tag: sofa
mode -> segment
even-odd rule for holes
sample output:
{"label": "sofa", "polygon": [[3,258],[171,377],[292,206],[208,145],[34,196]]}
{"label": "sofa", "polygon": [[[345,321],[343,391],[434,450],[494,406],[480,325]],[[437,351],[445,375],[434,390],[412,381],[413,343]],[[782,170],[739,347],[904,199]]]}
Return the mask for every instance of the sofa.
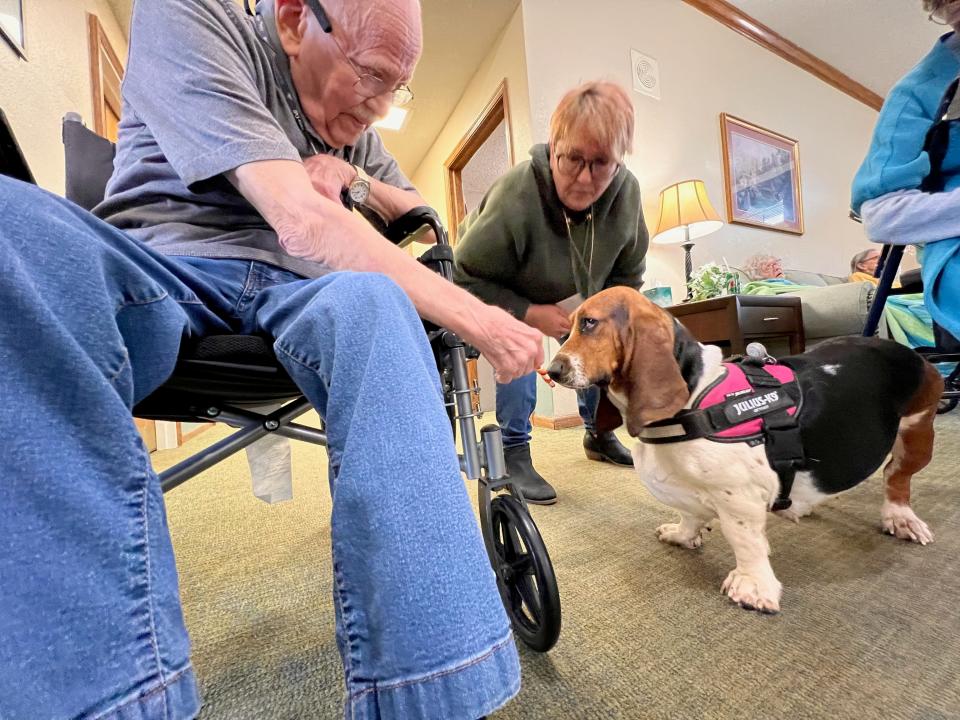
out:
{"label": "sofa", "polygon": [[852,283],[841,277],[804,271],[785,270],[785,279],[803,286],[813,286],[786,295],[799,297],[801,301],[806,342],[808,348],[829,338],[846,335],[857,335],[861,333],[865,324],[868,311],[877,289],[873,283],[866,281]]}

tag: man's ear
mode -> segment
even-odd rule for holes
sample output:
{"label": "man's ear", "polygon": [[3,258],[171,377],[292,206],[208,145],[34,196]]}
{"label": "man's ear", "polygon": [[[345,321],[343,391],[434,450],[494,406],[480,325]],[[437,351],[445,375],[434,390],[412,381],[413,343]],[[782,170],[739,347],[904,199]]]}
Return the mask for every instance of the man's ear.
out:
{"label": "man's ear", "polygon": [[689,398],[689,390],[673,353],[674,339],[672,319],[667,313],[644,299],[632,303],[630,320],[624,334],[624,366],[621,373],[626,385],[628,405],[626,415],[627,428],[630,435],[636,437],[644,426],[655,421],[671,417],[681,410]]}
{"label": "man's ear", "polygon": [[307,26],[307,18],[305,12],[307,8],[302,0],[276,0],[275,12],[278,35],[285,54],[289,57],[294,57],[299,54]]}
{"label": "man's ear", "polygon": [[610,400],[605,389],[601,388],[597,411],[594,419],[595,429],[595,433],[599,435],[614,430],[623,424],[623,419],[621,413]]}

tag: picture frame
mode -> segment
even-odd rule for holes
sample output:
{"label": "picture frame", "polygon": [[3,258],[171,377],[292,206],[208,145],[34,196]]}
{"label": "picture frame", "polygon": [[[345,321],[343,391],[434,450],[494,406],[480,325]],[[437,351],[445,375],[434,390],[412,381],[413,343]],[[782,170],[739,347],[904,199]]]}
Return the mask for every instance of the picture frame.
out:
{"label": "picture frame", "polygon": [[23,0],[0,0],[0,35],[20,57],[26,60],[25,43]]}
{"label": "picture frame", "polygon": [[800,235],[804,234],[799,148],[798,141],[722,112],[720,116],[726,204],[729,222]]}

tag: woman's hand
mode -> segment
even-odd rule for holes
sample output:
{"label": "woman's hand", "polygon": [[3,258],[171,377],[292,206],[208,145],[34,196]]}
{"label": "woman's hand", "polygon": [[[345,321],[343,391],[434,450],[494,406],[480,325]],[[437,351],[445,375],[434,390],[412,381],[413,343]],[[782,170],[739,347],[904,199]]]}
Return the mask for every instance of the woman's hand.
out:
{"label": "woman's hand", "polygon": [[525,323],[541,331],[544,335],[558,339],[569,333],[571,326],[567,315],[559,306],[552,304],[530,304],[524,319]]}

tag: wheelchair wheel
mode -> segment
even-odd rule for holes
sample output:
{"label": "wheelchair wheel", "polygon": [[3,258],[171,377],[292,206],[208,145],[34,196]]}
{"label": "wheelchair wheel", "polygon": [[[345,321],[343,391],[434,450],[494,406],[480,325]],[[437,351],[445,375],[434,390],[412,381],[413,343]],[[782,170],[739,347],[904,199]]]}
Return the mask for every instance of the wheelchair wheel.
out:
{"label": "wheelchair wheel", "polygon": [[493,553],[491,557],[503,601],[516,633],[525,644],[539,652],[546,652],[555,644],[559,636],[561,624],[560,600],[555,575],[545,546],[535,523],[518,500],[509,495],[499,495],[491,500],[490,527]]}

